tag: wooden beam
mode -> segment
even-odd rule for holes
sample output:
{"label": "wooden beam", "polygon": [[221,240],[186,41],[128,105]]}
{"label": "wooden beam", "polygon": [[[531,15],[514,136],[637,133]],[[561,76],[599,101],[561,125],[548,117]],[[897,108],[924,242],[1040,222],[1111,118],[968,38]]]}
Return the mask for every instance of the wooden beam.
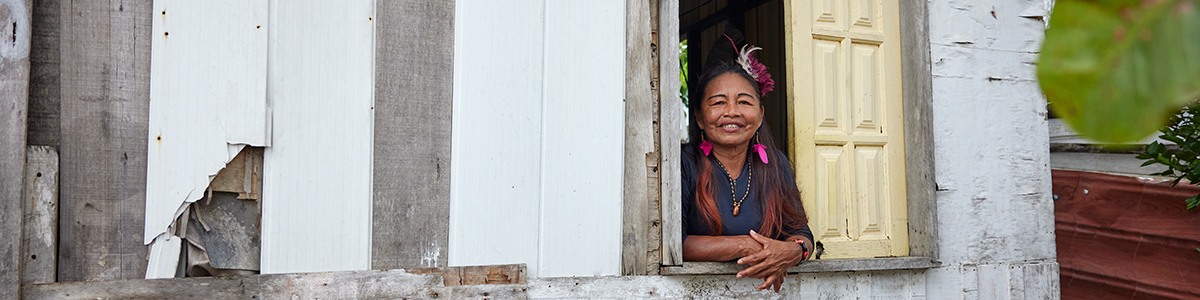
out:
{"label": "wooden beam", "polygon": [[410,267],[446,267],[449,244],[451,115],[452,106],[455,2],[451,1],[408,0],[404,1],[377,1],[376,8],[375,99],[372,234],[372,269],[388,269]]}
{"label": "wooden beam", "polygon": [[406,273],[402,270],[387,271],[358,271],[256,275],[227,277],[208,277],[65,283],[29,285],[22,287],[22,299],[30,300],[49,299],[266,299],[424,299],[437,298],[456,299],[449,296],[448,290],[440,287],[441,279],[436,275],[419,275]]}
{"label": "wooden beam", "polygon": [[681,66],[678,60],[680,54],[678,29],[679,25],[679,0],[659,0],[658,38],[659,76],[659,103],[660,113],[658,122],[659,132],[659,146],[658,150],[661,154],[659,163],[660,177],[660,217],[661,265],[669,266],[682,264],[681,191],[680,159],[681,155],[680,137],[681,117],[682,102],[678,95],[681,85],[679,74]]}
{"label": "wooden beam", "polygon": [[57,265],[58,187],[59,157],[53,146],[29,146],[26,155],[22,201],[23,218],[21,258],[21,284],[46,283],[55,283]]}
{"label": "wooden beam", "polygon": [[28,131],[27,145],[33,145],[59,146],[60,138],[60,84],[59,80],[60,44],[60,0],[34,0],[32,10],[33,19],[30,64]]}
{"label": "wooden beam", "polygon": [[927,3],[923,1],[900,1],[899,6],[901,18],[902,84],[904,115],[906,183],[909,221],[909,255],[929,257],[938,260],[936,192],[932,103],[932,83]]}
{"label": "wooden beam", "polygon": [[146,269],[147,247],[143,245],[148,123],[150,47],[152,7],[149,1],[74,1],[61,5],[59,15],[61,23],[61,97],[60,196],[59,258],[58,281],[105,280],[142,278]]}
{"label": "wooden beam", "polygon": [[648,218],[647,157],[653,154],[654,132],[650,68],[651,60],[651,40],[648,0],[626,0],[626,57],[624,174],[622,244],[622,275],[644,275],[647,271],[647,248],[646,227]]}
{"label": "wooden beam", "polygon": [[507,265],[467,266],[453,267],[410,269],[406,270],[413,274],[438,274],[442,276],[443,280],[442,285],[447,286],[478,285],[495,284],[528,284],[527,272],[525,264],[510,264]]}
{"label": "wooden beam", "polygon": [[31,27],[31,0],[0,0],[0,231],[6,232],[0,239],[0,298],[12,299],[18,296],[20,269],[20,254],[22,219],[21,199],[22,183],[25,159],[28,93],[30,71]]}
{"label": "wooden beam", "polygon": [[[919,269],[937,268],[941,264],[927,257],[894,257],[889,258],[841,259],[834,259],[812,260],[805,263],[803,265],[789,268],[787,273],[853,272],[870,271]],[[663,267],[663,275],[722,275],[735,274],[749,266],[728,262],[686,262],[681,266]]]}

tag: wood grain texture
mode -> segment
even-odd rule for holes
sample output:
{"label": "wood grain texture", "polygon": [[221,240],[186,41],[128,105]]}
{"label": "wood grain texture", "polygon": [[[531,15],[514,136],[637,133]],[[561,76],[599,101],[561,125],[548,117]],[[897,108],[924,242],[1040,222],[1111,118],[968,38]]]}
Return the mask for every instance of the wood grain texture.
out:
{"label": "wood grain texture", "polygon": [[34,0],[32,10],[33,19],[30,64],[28,131],[27,144],[32,145],[58,146],[60,139],[60,69],[59,65],[60,59],[60,4],[61,0]]}
{"label": "wood grain texture", "polygon": [[212,277],[68,283],[29,285],[22,288],[23,298],[28,300],[43,299],[231,299],[430,299],[454,299],[446,289],[439,289],[440,278],[435,275],[419,275],[406,273],[402,270],[388,271],[355,271],[312,273],[257,275],[225,277]]}
{"label": "wood grain texture", "polygon": [[626,0],[626,6],[625,125],[624,176],[622,242],[622,262],[621,275],[638,275],[645,274],[647,269],[647,238],[645,234],[649,210],[647,203],[648,192],[646,183],[648,176],[646,167],[647,157],[654,152],[653,104],[651,85],[650,66],[652,62],[650,46],[652,42],[650,30],[649,2],[644,0]]}
{"label": "wood grain texture", "polygon": [[451,286],[497,284],[528,284],[527,272],[525,264],[510,264],[508,265],[470,266],[452,267],[411,269],[406,269],[409,273],[418,274],[439,274],[443,277],[443,286]]}
{"label": "wood grain texture", "polygon": [[22,179],[25,165],[28,95],[30,76],[31,18],[31,2],[27,0],[0,0],[0,178],[5,179],[0,181],[0,230],[6,233],[0,239],[0,298],[17,298],[20,279],[22,215]]}
{"label": "wood grain texture", "polygon": [[71,1],[61,4],[59,15],[61,23],[61,119],[60,174],[59,281],[107,280],[142,278],[145,272],[147,248],[143,245],[142,234],[144,222],[148,117],[150,45],[152,7],[150,2]]}
{"label": "wood grain texture", "polygon": [[374,184],[372,219],[371,269],[385,269],[416,267],[444,267],[449,246],[450,188],[450,140],[454,74],[454,1],[422,1],[376,1],[375,58],[375,115]]}
{"label": "wood grain texture", "polygon": [[1075,171],[1053,170],[1052,177],[1055,200],[1055,230],[1058,260],[1061,266],[1063,299],[1084,299],[1095,294],[1095,290],[1141,299],[1168,298],[1200,298],[1200,275],[1194,271],[1200,268],[1200,256],[1196,251],[1200,244],[1200,213],[1186,211],[1184,199],[1200,192],[1200,187],[1185,185],[1170,187],[1169,183],[1158,180]]}
{"label": "wood grain texture", "polygon": [[927,1],[899,1],[900,15],[902,86],[904,114],[906,185],[908,208],[909,255],[929,257],[938,260],[936,191],[932,107],[932,84]]}
{"label": "wood grain texture", "polygon": [[[908,257],[851,259],[834,259],[812,260],[799,266],[788,268],[788,273],[814,273],[831,272],[897,270],[926,269],[938,267],[940,264],[927,257]],[[748,266],[726,262],[687,262],[680,266],[663,266],[662,275],[702,275],[735,274]]]}
{"label": "wood grain texture", "polygon": [[682,264],[681,183],[680,148],[681,126],[684,121],[680,113],[683,106],[679,98],[680,80],[678,75],[681,67],[678,61],[680,43],[678,33],[680,4],[678,0],[658,0],[658,24],[659,102],[659,116],[658,125],[659,131],[658,150],[660,154],[658,165],[660,179],[659,210],[661,220],[660,233],[660,243],[661,265],[670,266]]}
{"label": "wood grain texture", "polygon": [[29,146],[26,155],[22,201],[23,216],[21,259],[21,284],[42,283],[50,283],[55,282],[57,262],[58,204],[58,184],[59,158],[56,150],[49,146]]}

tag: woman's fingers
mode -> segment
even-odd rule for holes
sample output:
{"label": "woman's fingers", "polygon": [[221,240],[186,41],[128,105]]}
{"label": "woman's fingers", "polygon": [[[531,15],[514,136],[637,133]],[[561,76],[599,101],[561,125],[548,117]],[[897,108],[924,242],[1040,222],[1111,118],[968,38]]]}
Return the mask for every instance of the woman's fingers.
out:
{"label": "woman's fingers", "polygon": [[774,240],[761,235],[752,229],[750,232],[750,236],[754,239],[760,243],[765,246],[774,241],[776,240]]}

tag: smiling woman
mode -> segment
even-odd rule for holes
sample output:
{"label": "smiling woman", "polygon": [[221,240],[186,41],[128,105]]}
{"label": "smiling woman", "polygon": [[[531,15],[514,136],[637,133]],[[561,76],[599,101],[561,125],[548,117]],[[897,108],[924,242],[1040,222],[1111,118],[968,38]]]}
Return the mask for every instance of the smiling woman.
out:
{"label": "smiling woman", "polygon": [[778,292],[789,267],[803,262],[810,254],[812,239],[789,162],[775,146],[764,120],[765,109],[761,97],[772,88],[773,83],[763,67],[754,60],[752,54],[756,47],[743,47],[736,61],[716,61],[709,63],[700,81],[702,97],[690,103],[696,126],[690,130],[690,144],[683,146],[681,164],[682,173],[683,255],[685,261],[735,261],[749,267],[738,273],[738,277],[760,278],[765,281],[757,289],[772,288]]}

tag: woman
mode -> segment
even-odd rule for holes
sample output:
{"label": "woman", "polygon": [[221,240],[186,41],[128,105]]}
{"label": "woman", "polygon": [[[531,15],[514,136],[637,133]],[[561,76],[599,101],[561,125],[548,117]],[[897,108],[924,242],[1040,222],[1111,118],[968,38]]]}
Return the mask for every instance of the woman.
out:
{"label": "woman", "polygon": [[748,277],[765,279],[756,289],[773,288],[777,293],[786,275],[787,268],[801,263],[808,258],[812,248],[812,238],[789,162],[773,143],[770,132],[763,123],[764,109],[760,101],[762,96],[773,88],[773,83],[762,65],[757,63],[751,54],[757,47],[743,48],[736,61],[710,62],[699,82],[703,97],[694,99],[689,105],[696,125],[690,129],[690,143],[684,146],[682,157],[683,256],[685,261],[733,261],[750,266],[736,275],[740,278]]}

